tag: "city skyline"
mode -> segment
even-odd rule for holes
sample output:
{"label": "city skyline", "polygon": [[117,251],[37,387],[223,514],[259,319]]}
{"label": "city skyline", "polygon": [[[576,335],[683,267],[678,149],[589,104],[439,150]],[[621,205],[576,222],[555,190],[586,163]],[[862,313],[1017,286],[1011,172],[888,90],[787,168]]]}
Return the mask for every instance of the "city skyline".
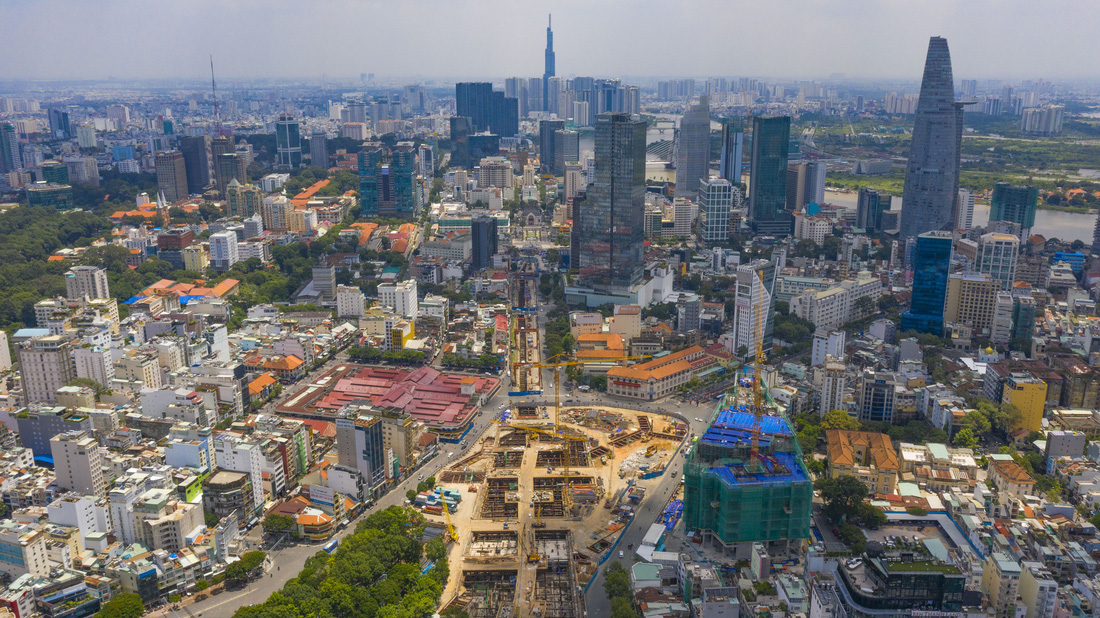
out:
{"label": "city skyline", "polygon": [[[1078,18],[1080,5],[1066,2],[1042,4],[938,1],[915,6],[852,3],[833,1],[805,4],[787,0],[760,6],[698,1],[672,11],[656,3],[607,2],[583,7],[571,0],[549,2],[536,6],[505,5],[491,11],[477,2],[393,6],[333,0],[315,6],[325,10],[301,11],[299,5],[278,3],[260,5],[248,2],[214,6],[204,0],[189,4],[189,10],[172,16],[175,28],[147,28],[162,18],[155,6],[132,7],[109,1],[88,12],[70,0],[39,3],[11,1],[5,9],[10,27],[0,46],[0,57],[20,59],[0,69],[0,80],[200,79],[208,76],[211,53],[221,80],[272,78],[347,79],[371,72],[380,78],[502,79],[512,75],[534,76],[544,73],[546,14],[553,13],[557,75],[674,76],[745,75],[774,78],[811,78],[843,74],[850,78],[910,79],[921,62],[921,42],[938,35],[953,41],[959,79],[1100,79],[1100,69],[1066,60],[1086,56],[1090,21]],[[269,37],[273,32],[327,31],[326,40],[341,41],[338,54],[331,47],[240,45],[241,37]],[[446,55],[431,47],[401,44],[411,30],[438,41],[476,26],[494,36],[455,36]],[[1046,40],[1031,36],[1039,19],[1063,24],[1060,36]],[[647,42],[666,36],[677,43],[678,54],[665,54],[663,44],[637,45],[633,41],[642,34]],[[843,28],[863,33],[858,37],[843,37]],[[738,36],[727,36],[730,23],[736,23]],[[660,31],[647,30],[659,16]],[[772,35],[781,22],[785,36]],[[997,43],[1005,39],[1018,42],[1008,47]],[[194,32],[207,33],[196,45]],[[372,36],[361,36],[365,25]]]}

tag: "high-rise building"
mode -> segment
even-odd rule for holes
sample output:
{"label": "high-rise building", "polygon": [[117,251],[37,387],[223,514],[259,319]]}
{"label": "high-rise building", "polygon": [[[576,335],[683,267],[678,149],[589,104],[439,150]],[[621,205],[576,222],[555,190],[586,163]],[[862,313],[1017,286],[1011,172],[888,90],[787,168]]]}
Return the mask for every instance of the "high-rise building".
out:
{"label": "high-rise building", "polygon": [[94,125],[78,125],[76,129],[76,135],[79,147],[83,149],[86,148],[94,148],[98,146],[96,135],[96,131]]}
{"label": "high-rise building", "polygon": [[318,129],[313,132],[309,140],[310,156],[311,165],[325,168],[329,168],[329,158],[327,142],[327,135],[325,131]]}
{"label": "high-rise building", "polygon": [[552,16],[548,16],[548,26],[546,32],[546,44],[544,66],[544,73],[542,82],[543,88],[543,95],[542,99],[544,103],[550,101],[549,90],[549,86],[550,78],[556,76],[556,60],[553,48]]}
{"label": "high-rise building", "polygon": [[78,300],[86,297],[92,299],[109,299],[108,279],[105,269],[93,266],[82,265],[73,267],[65,273],[66,297],[71,300]]}
{"label": "high-rise building", "polygon": [[215,169],[218,189],[223,195],[230,181],[235,179],[242,184],[248,182],[247,173],[247,166],[244,158],[235,152],[225,152],[227,153],[218,154],[215,160]]}
{"label": "high-rise building", "polygon": [[554,156],[552,172],[555,177],[561,177],[565,175],[565,164],[578,161],[580,156],[579,151],[579,134],[574,131],[559,130],[554,132]]}
{"label": "high-rise building", "polygon": [[197,136],[180,136],[179,148],[183,155],[185,164],[187,182],[190,193],[196,194],[202,193],[205,187],[210,184],[210,159],[209,155],[210,141],[209,136],[201,135]]}
{"label": "high-rise building", "polygon": [[722,119],[722,128],[721,149],[719,167],[719,176],[727,180],[732,184],[740,184],[741,180],[743,156],[745,117],[726,117]]}
{"label": "high-rise building", "polygon": [[728,351],[743,359],[755,358],[758,341],[764,355],[771,352],[773,341],[775,294],[775,283],[777,271],[777,262],[774,253],[771,259],[758,259],[738,266],[736,270],[734,328]]}
{"label": "high-rise building", "polygon": [[17,131],[13,125],[9,123],[0,124],[0,173],[6,173],[19,169],[22,165],[21,154]]}
{"label": "high-rise building", "polygon": [[564,121],[560,120],[541,120],[539,123],[539,142],[540,172],[548,174],[553,173],[553,167],[556,159],[555,146],[556,145],[555,138],[556,132],[564,130]]}
{"label": "high-rise building", "polygon": [[284,232],[290,229],[290,221],[293,205],[287,197],[283,195],[274,195],[263,198],[260,212],[263,229],[275,232]]}
{"label": "high-rise building", "polygon": [[17,348],[17,359],[19,364],[24,403],[55,403],[57,389],[67,385],[76,377],[71,357],[73,342],[70,337],[62,335],[45,335],[20,343]]}
{"label": "high-rise building", "polygon": [[910,310],[902,314],[901,331],[914,330],[940,336],[943,328],[943,315],[951,256],[953,238],[951,232],[934,231],[921,234],[916,239],[912,262],[913,278]]}
{"label": "high-rise building", "polygon": [[158,151],[155,156],[155,165],[159,192],[163,194],[167,203],[173,203],[187,198],[190,194],[187,181],[185,160],[183,154],[179,151],[174,150],[170,151]]}
{"label": "high-rise building", "polygon": [[565,192],[564,196],[565,200],[571,200],[583,191],[586,186],[584,172],[580,163],[575,162],[565,164],[564,175]]}
{"label": "high-rise building", "polygon": [[[469,117],[454,116],[449,119],[450,136],[452,145],[451,164],[457,167],[465,169],[471,167],[472,162],[470,140],[472,131]],[[362,171],[361,165],[359,170]]]}
{"label": "high-rise building", "polygon": [[337,286],[336,299],[337,317],[344,318],[344,317],[359,318],[363,316],[366,305],[364,294],[359,287],[341,284]]}
{"label": "high-rise building", "polygon": [[959,166],[963,125],[963,103],[955,103],[950,55],[946,38],[932,37],[929,44],[915,120],[903,193],[900,233],[901,238],[916,237],[926,232],[952,229],[955,222],[955,207],[958,196]]}
{"label": "high-rise building", "polygon": [[846,375],[847,369],[843,360],[832,356],[826,356],[822,363],[821,388],[818,412],[820,417],[834,410],[845,410],[843,403],[846,386]]}
{"label": "high-rise building", "polygon": [[323,302],[333,302],[335,299],[336,287],[336,275],[334,265],[323,259],[312,266],[313,287],[320,297]]}
{"label": "high-rise building", "polygon": [[793,162],[788,164],[786,183],[786,209],[792,212],[800,212],[809,203],[822,203],[824,199],[824,191],[826,176],[826,168],[824,163],[814,161],[812,162]]}
{"label": "high-rise building", "polygon": [[53,138],[62,139],[68,139],[72,136],[69,118],[69,114],[62,110],[52,107],[47,110],[48,124],[50,133]]}
{"label": "high-rise building", "polygon": [[226,217],[248,218],[262,211],[262,205],[264,197],[264,193],[260,187],[250,184],[244,185],[234,179],[229,182],[226,191]]}
{"label": "high-rise building", "polygon": [[58,487],[64,491],[74,491],[85,495],[102,496],[106,490],[106,482],[103,475],[103,451],[96,439],[86,432],[76,431],[57,435],[50,439],[51,450]]}
{"label": "high-rise building", "polygon": [[630,289],[641,281],[644,267],[643,247],[644,233],[643,220],[644,206],[646,129],[644,121],[632,119],[627,113],[608,113],[597,116],[595,127],[596,179],[588,189],[584,208],[580,210],[580,220],[573,223],[579,228],[579,246],[573,246],[571,254],[576,261],[582,285],[594,288]]}
{"label": "high-rise building", "polygon": [[364,216],[386,216],[413,217],[417,204],[415,189],[416,165],[416,157],[411,142],[399,142],[388,154],[380,143],[368,143],[363,145],[358,156],[358,171],[360,187],[360,202]]}
{"label": "high-rise building", "polygon": [[973,217],[976,195],[970,191],[965,189],[959,189],[958,194],[955,221],[955,229],[967,231],[973,227]]}
{"label": "high-rise building", "polygon": [[486,215],[478,215],[473,217],[471,221],[472,253],[471,268],[475,272],[492,266],[493,258],[498,249],[498,225],[495,217]]}
{"label": "high-rise building", "polygon": [[755,116],[753,120],[753,127],[749,191],[749,221],[756,234],[789,235],[792,230],[792,215],[786,208],[786,185],[789,148],[790,120],[789,116],[773,117]]}
{"label": "high-rise building", "polygon": [[228,271],[235,263],[239,261],[239,256],[236,233],[232,231],[225,231],[210,235],[209,240],[210,265],[214,267],[216,271],[220,273]]}
{"label": "high-rise building", "polygon": [[725,243],[729,241],[729,220],[733,197],[733,188],[729,180],[714,176],[700,181],[697,195],[700,213],[702,213],[702,241],[709,243]]}
{"label": "high-rise building", "polygon": [[456,84],[456,115],[470,118],[473,131],[477,132],[490,130],[497,135],[506,136],[514,136],[518,131],[518,99],[507,97],[500,91],[494,92],[489,82],[461,82]]}
{"label": "high-rise building", "polygon": [[997,183],[994,187],[991,201],[989,221],[1006,221],[1020,224],[1020,240],[1026,240],[1030,235],[1031,229],[1034,225],[1038,198],[1038,188],[1030,185],[1014,186],[1007,183]]}
{"label": "high-rise building", "polygon": [[985,274],[977,273],[949,275],[944,307],[944,314],[943,318],[945,325],[962,325],[971,329],[975,337],[985,339],[989,337],[993,322],[999,285],[997,281]]}
{"label": "high-rise building", "polygon": [[862,228],[869,234],[884,232],[882,222],[882,213],[890,209],[891,201],[891,196],[869,188],[860,188],[858,195],[857,204],[856,227]]}
{"label": "high-rise building", "polygon": [[981,236],[979,240],[975,268],[978,272],[987,274],[998,283],[1001,290],[1007,291],[1011,290],[1015,279],[1016,268],[1019,252],[1019,239],[1012,235],[993,233],[989,233]]}
{"label": "high-rise building", "polygon": [[710,120],[709,97],[702,94],[698,103],[689,107],[682,117],[677,138],[676,178],[675,197],[695,198],[700,187],[699,182],[707,179],[709,174],[710,152]]}
{"label": "high-rise building", "polygon": [[300,126],[297,120],[291,114],[282,114],[275,123],[276,135],[277,165],[297,168],[301,166],[302,158]]}
{"label": "high-rise building", "polygon": [[367,117],[366,106],[364,102],[357,100],[350,100],[347,104],[348,117],[347,122],[365,124],[367,123]]}
{"label": "high-rise building", "polygon": [[378,296],[380,304],[384,307],[390,307],[396,313],[406,318],[416,318],[419,312],[417,285],[416,279],[408,279],[397,283],[385,284],[378,286]]}
{"label": "high-rise building", "polygon": [[867,369],[862,373],[860,388],[859,413],[858,417],[860,421],[884,422],[888,424],[893,422],[896,389],[899,381],[895,374],[888,372],[874,371]]}
{"label": "high-rise building", "polygon": [[386,477],[385,465],[386,454],[383,448],[383,425],[379,418],[352,411],[336,419],[336,445],[339,464],[358,470],[369,487],[375,488],[381,485]]}

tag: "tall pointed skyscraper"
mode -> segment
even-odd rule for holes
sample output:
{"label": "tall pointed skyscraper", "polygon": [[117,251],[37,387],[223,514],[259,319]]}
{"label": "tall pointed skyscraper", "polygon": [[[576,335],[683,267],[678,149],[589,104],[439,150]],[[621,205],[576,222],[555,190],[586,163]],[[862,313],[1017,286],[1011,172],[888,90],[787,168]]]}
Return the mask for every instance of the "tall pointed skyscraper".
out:
{"label": "tall pointed skyscraper", "polygon": [[955,208],[958,195],[960,151],[963,128],[963,103],[955,102],[949,49],[946,39],[932,36],[929,44],[916,115],[903,193],[900,233],[901,238],[916,237],[926,232],[953,229]]}
{"label": "tall pointed skyscraper", "polygon": [[555,58],[553,47],[552,17],[548,16],[548,25],[546,33],[545,68],[542,82],[543,90],[543,101],[542,106],[543,110],[550,110],[552,107],[549,100],[549,78],[556,75]]}

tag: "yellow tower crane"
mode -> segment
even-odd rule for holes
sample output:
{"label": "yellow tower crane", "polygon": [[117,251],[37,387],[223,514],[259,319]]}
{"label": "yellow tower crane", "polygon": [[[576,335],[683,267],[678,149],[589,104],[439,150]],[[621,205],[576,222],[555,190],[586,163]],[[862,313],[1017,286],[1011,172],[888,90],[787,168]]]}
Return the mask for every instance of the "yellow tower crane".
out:
{"label": "yellow tower crane", "polygon": [[[583,360],[569,360],[558,362],[535,363],[529,366],[539,369],[546,367],[554,369],[554,392],[553,435],[566,440],[577,440],[577,438],[564,433],[560,418],[560,401],[561,367],[612,362],[617,363],[628,361],[652,358],[651,354],[634,356],[610,357],[601,359]],[[571,504],[571,489],[569,477],[569,456],[567,443],[563,443],[563,508],[568,508]],[[548,359],[552,361],[567,354],[562,353]]]}

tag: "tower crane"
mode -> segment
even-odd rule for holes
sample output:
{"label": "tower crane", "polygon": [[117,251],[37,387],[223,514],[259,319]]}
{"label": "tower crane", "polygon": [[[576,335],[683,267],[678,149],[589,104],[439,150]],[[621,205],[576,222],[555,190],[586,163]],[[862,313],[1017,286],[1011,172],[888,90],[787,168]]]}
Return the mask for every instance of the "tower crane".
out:
{"label": "tower crane", "polygon": [[[566,440],[586,440],[585,438],[581,438],[564,433],[560,418],[560,402],[561,368],[579,365],[629,361],[652,358],[652,355],[639,355],[635,356],[611,357],[604,359],[582,360],[568,360],[557,362],[534,363],[528,366],[535,369],[548,368],[554,368],[554,397],[553,430],[549,435]],[[567,442],[563,442],[562,472],[563,476],[563,508],[568,508],[571,503],[571,490],[569,476],[569,458]],[[550,361],[563,357],[568,358],[564,352],[548,359]],[[536,428],[524,427],[528,431],[534,430],[538,433],[547,434],[546,430],[540,431]]]}

